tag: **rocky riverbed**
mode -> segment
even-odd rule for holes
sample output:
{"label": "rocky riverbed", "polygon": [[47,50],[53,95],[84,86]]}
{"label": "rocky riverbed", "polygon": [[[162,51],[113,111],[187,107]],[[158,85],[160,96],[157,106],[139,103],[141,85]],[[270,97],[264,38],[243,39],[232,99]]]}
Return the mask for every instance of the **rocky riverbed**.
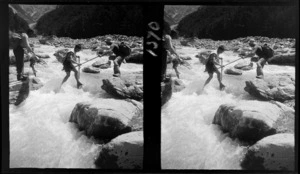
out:
{"label": "rocky riverbed", "polygon": [[[262,37],[247,37],[232,40],[220,41],[193,38],[187,39],[180,38],[172,41],[181,57],[191,57],[191,60],[186,60],[192,67],[179,66],[180,80],[177,79],[170,63],[167,72],[172,79],[168,82],[162,83],[162,99],[163,103],[162,110],[162,169],[234,169],[257,170],[294,170],[295,164],[295,144],[294,139],[295,129],[295,39],[288,38],[284,39]],[[220,55],[224,60],[223,65],[237,61],[225,67],[223,73],[223,82],[226,87],[224,91],[220,91],[216,75],[202,92],[202,88],[208,75],[204,70],[207,57],[202,55],[203,52],[214,52],[219,45],[225,45],[228,50]],[[267,43],[275,51],[275,55],[264,68],[265,79],[256,79],[256,57],[238,60],[240,54],[250,50],[248,43],[250,38],[261,44]],[[180,81],[181,87],[180,91],[175,91],[175,81]]]}
{"label": "rocky riverbed", "polygon": [[[21,82],[16,80],[16,69],[14,65],[14,56],[10,49],[10,112],[10,168],[17,168],[78,168],[143,169],[143,87],[142,42],[142,38],[117,35],[109,35],[92,38],[76,40],[68,38],[46,37],[39,36],[30,40],[34,47],[35,53],[47,63],[46,65],[36,64],[37,77],[34,77],[28,61],[29,57],[25,57],[25,66],[24,70],[28,77],[26,81]],[[132,64],[128,57],[128,63],[122,65],[120,69],[122,74],[120,78],[113,77],[113,65],[108,56],[100,57],[81,66],[80,80],[83,84],[83,89],[77,89],[73,72],[65,84],[59,89],[60,84],[67,73],[62,70],[63,66],[55,55],[58,50],[65,49],[71,52],[76,44],[83,44],[83,50],[78,53],[82,63],[97,56],[97,51],[110,48],[104,41],[107,37],[111,37],[113,41],[126,41],[133,50],[133,54],[139,54],[138,61]],[[101,63],[106,66],[96,66]]]}

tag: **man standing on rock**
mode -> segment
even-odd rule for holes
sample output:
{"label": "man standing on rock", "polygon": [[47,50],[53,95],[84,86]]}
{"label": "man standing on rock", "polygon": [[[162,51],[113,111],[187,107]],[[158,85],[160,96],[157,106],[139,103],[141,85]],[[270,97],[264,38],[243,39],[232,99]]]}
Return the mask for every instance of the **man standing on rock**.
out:
{"label": "man standing on rock", "polygon": [[274,55],[274,51],[266,44],[265,44],[262,46],[256,45],[254,39],[250,39],[249,44],[253,49],[252,50],[249,54],[245,55],[245,57],[252,57],[256,54],[259,58],[258,62],[257,63],[257,74],[256,78],[258,78],[262,79],[264,77],[263,70],[264,65],[267,63],[268,59],[272,58]]}
{"label": "man standing on rock", "polygon": [[172,39],[170,35],[171,31],[171,29],[168,23],[164,22],[163,39],[163,44],[162,61],[162,68],[161,77],[161,81],[164,81],[165,79],[167,67],[167,58],[168,54],[171,55],[171,54],[175,54],[177,58],[176,58],[172,60],[173,66],[174,71],[175,69],[176,75],[179,79],[179,74],[180,74],[177,68],[178,66],[182,61],[177,53],[174,48],[172,44]]}
{"label": "man standing on rock", "polygon": [[[36,60],[34,61],[40,62],[40,60],[35,54],[30,46],[28,39],[28,36],[30,36],[33,34],[33,30],[29,29],[28,28],[27,32],[16,33],[9,31],[9,45],[11,49],[12,47],[16,60],[17,76],[17,80],[26,80],[26,78],[24,75],[24,47],[27,51],[26,54],[31,57],[31,60]],[[34,74],[36,74],[36,72],[34,68],[34,66],[31,62],[31,66],[33,70]],[[28,54],[31,53],[32,55]]]}

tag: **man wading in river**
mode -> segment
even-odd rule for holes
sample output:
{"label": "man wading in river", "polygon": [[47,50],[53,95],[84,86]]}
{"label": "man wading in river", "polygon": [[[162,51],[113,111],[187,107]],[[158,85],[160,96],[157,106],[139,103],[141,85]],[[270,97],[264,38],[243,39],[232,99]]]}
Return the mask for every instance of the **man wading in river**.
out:
{"label": "man wading in river", "polygon": [[268,59],[269,59],[274,56],[274,51],[266,44],[265,44],[262,46],[256,45],[254,39],[250,39],[249,43],[250,47],[252,47],[253,48],[251,52],[250,53],[245,55],[245,57],[252,57],[256,54],[259,58],[258,62],[257,63],[257,78],[262,78],[264,77],[263,70],[264,65],[267,63]]}
{"label": "man wading in river", "polygon": [[9,31],[9,44],[10,48],[12,48],[16,59],[17,79],[18,80],[26,80],[26,78],[24,75],[24,50],[25,49],[27,50],[26,54],[30,57],[30,66],[32,69],[35,76],[36,76],[36,71],[34,67],[35,62],[37,61],[38,63],[42,61],[37,57],[33,51],[33,48],[31,48],[27,37],[33,35],[33,30],[29,29],[28,29],[26,33],[24,32],[16,33]]}
{"label": "man wading in river", "polygon": [[79,65],[79,66],[82,65],[73,60],[76,60],[76,53],[82,50],[80,43],[79,45],[76,45],[74,49],[74,53],[71,51],[67,53],[64,60],[63,61],[63,69],[66,73],[66,75],[62,82],[60,87],[67,81],[70,76],[70,72],[73,71],[75,73],[74,75],[77,82],[77,88],[80,89],[78,88],[82,87],[82,83],[79,80],[79,74],[77,70],[73,64],[73,63]]}
{"label": "man wading in river", "polygon": [[208,59],[207,60],[205,67],[206,67],[205,72],[207,72],[209,74],[209,78],[206,81],[202,90],[204,89],[206,85],[210,82],[213,77],[213,75],[214,71],[217,75],[218,80],[220,85],[220,90],[223,90],[225,87],[221,80],[221,74],[216,65],[220,65],[221,66],[219,63],[219,60],[223,58],[219,57],[219,55],[225,51],[225,47],[223,45],[219,46],[217,50],[217,54],[215,53],[210,54]]}

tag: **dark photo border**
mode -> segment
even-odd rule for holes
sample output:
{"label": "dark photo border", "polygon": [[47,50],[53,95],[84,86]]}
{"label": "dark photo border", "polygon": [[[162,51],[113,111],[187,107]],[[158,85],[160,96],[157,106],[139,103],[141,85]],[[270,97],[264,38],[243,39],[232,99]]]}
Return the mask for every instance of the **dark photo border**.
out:
{"label": "dark photo border", "polygon": [[[243,5],[248,6],[277,5],[279,6],[294,5],[299,8],[299,0],[196,0],[181,0],[177,1],[173,0],[87,0],[33,0],[8,0],[0,2],[0,18],[1,24],[0,31],[1,79],[1,146],[2,150],[1,161],[1,173],[91,173],[298,173],[298,144],[299,110],[298,106],[299,70],[299,9],[297,14],[298,20],[297,26],[296,49],[296,88],[295,133],[295,138],[296,168],[294,172],[268,171],[254,171],[232,170],[161,170],[161,129],[160,77],[160,60],[162,45],[161,41],[149,36],[149,32],[154,32],[158,36],[162,36],[164,11],[164,5],[224,5],[228,6]],[[80,169],[46,169],[24,168],[9,168],[9,103],[8,105],[9,93],[8,85],[9,83],[8,74],[9,70],[8,41],[8,4],[12,3],[17,4],[78,4],[90,5],[101,4],[110,5],[108,4],[125,5],[134,4],[143,6],[144,16],[144,66],[143,76],[144,82],[144,163],[143,170],[124,170]],[[149,26],[155,22],[159,25],[159,30]],[[158,45],[156,49],[151,42],[156,42]]]}

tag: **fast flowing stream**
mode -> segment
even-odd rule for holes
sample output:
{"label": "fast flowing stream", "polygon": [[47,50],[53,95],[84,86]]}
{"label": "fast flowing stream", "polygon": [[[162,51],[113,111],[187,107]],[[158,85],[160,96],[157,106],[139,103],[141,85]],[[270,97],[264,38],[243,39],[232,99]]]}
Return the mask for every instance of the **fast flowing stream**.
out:
{"label": "fast flowing stream", "polygon": [[[50,55],[50,59],[44,59],[48,65],[44,66],[36,64],[37,76],[45,86],[36,91],[31,91],[27,99],[18,106],[10,105],[9,114],[10,168],[17,168],[95,168],[94,161],[101,149],[101,145],[95,140],[84,135],[84,132],[79,131],[74,123],[69,122],[70,115],[75,105],[80,102],[92,102],[101,98],[106,98],[111,97],[106,92],[101,89],[102,79],[112,77],[113,72],[113,68],[101,70],[100,74],[93,74],[81,73],[80,80],[84,85],[80,90],[76,88],[76,83],[73,72],[68,80],[63,86],[60,92],[56,92],[66,73],[62,70],[63,66],[56,59],[53,55],[55,51],[62,48],[56,48],[52,46],[42,46],[35,49],[36,53],[41,53]],[[134,64],[123,64],[121,67],[121,73],[127,73],[141,71],[143,70],[142,65]],[[81,58],[81,62],[95,57],[96,53],[89,50],[84,50],[78,54]],[[90,65],[97,60],[101,60],[105,63],[109,58],[106,56],[87,63],[82,66],[83,67]],[[32,72],[27,61],[25,64],[25,72]],[[15,67],[11,66],[9,71],[15,71]]]}
{"label": "fast flowing stream", "polygon": [[[192,70],[182,66],[178,67],[181,74],[181,79],[187,87],[183,90],[173,94],[171,99],[162,107],[161,149],[162,169],[241,169],[239,161],[242,159],[246,147],[239,144],[238,140],[233,140],[220,130],[219,126],[212,124],[215,113],[221,104],[232,103],[238,103],[245,102],[249,100],[257,100],[244,91],[246,80],[254,79],[256,75],[256,64],[252,70],[246,71],[240,76],[227,75],[223,73],[223,82],[227,88],[223,91],[220,91],[218,82],[215,73],[214,77],[201,94],[199,94],[208,76],[205,71],[205,66],[199,62],[195,55],[202,51],[195,48],[183,47],[177,50],[180,55],[189,56],[193,59],[188,62],[192,65]],[[266,65],[264,68],[265,77],[271,74],[283,73],[287,73],[295,76],[295,67],[286,66]],[[239,58],[237,54],[227,51],[220,55],[224,60],[224,65]],[[231,67],[240,62],[247,61],[250,63],[250,59],[244,59],[236,62],[227,66],[224,69]]]}

